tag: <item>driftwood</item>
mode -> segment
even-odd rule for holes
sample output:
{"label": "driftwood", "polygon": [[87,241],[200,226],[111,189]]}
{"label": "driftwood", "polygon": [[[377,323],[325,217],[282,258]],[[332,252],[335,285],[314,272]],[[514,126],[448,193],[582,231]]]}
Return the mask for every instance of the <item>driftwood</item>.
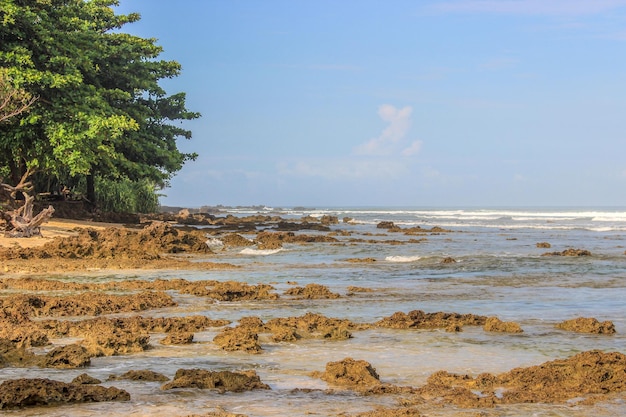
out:
{"label": "driftwood", "polygon": [[51,205],[33,217],[34,202],[35,198],[30,193],[32,189],[32,184],[28,181],[28,177],[33,173],[28,169],[17,186],[11,186],[0,182],[0,189],[9,193],[11,198],[15,201],[17,200],[17,194],[21,193],[25,199],[23,205],[15,210],[3,212],[2,216],[7,223],[5,235],[11,237],[24,237],[41,236],[40,226],[49,220],[52,216],[55,210]]}
{"label": "driftwood", "polygon": [[29,195],[25,195],[26,199],[24,205],[12,213],[9,222],[13,229],[6,231],[5,234],[11,237],[24,237],[41,236],[40,226],[51,218],[55,210],[53,206],[51,205],[33,217],[32,212],[33,214],[34,197]]}

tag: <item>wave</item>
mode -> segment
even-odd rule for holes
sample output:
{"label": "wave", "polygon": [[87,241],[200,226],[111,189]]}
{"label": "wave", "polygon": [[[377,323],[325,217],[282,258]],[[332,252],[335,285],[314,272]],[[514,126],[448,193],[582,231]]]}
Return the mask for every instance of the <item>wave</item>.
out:
{"label": "wave", "polygon": [[265,256],[275,254],[279,252],[283,251],[283,248],[272,249],[268,249],[264,250],[251,248],[246,248],[242,250],[241,249],[240,254],[246,255]]}
{"label": "wave", "polygon": [[215,238],[210,238],[205,242],[211,251],[212,250],[218,250],[223,248],[224,247],[224,243],[219,239]]}
{"label": "wave", "polygon": [[419,256],[387,256],[384,260],[391,262],[403,263],[414,262],[419,260],[422,258]]}

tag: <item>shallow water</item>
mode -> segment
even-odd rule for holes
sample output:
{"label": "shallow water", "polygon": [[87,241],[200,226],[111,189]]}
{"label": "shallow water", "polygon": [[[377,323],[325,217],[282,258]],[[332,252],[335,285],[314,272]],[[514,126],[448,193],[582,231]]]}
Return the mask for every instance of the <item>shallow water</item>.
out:
{"label": "shallow water", "polygon": [[[271,284],[280,295],[295,284],[320,283],[343,297],[331,300],[296,300],[285,297],[275,301],[216,302],[203,298],[175,294],[179,307],[142,313],[146,316],[204,314],[212,318],[236,321],[242,317],[257,316],[264,320],[278,317],[301,316],[308,311],[368,324],[399,311],[423,310],[481,314],[519,323],[525,331],[521,334],[485,333],[482,328],[466,327],[460,333],[384,329],[353,331],[353,338],[345,341],[302,340],[295,343],[276,343],[260,338],[265,352],[255,355],[220,351],[211,341],[219,329],[195,334],[196,343],[186,346],[163,346],[157,343],[163,335],[151,335],[152,349],[141,354],[93,359],[90,368],[70,371],[0,368],[0,380],[24,377],[45,377],[68,382],[83,372],[100,379],[132,369],[150,369],[172,377],[178,368],[201,368],[213,370],[255,369],[271,391],[219,394],[211,391],[189,390],[160,391],[160,383],[117,381],[106,383],[131,392],[132,400],[126,403],[104,403],[5,411],[9,416],[142,416],[178,416],[213,411],[217,407],[251,416],[327,416],[371,410],[375,405],[398,406],[394,396],[363,396],[344,390],[324,391],[331,387],[310,373],[324,370],[326,363],[350,357],[370,361],[384,382],[400,385],[421,386],[429,375],[439,370],[475,375],[482,372],[500,373],[519,366],[528,366],[594,349],[626,352],[626,210],[333,210],[279,211],[284,218],[328,214],[353,217],[355,222],[333,225],[332,230],[350,232],[351,236],[337,236],[338,244],[287,245],[280,251],[259,251],[239,248],[220,251],[206,259],[240,265],[240,269],[219,271],[166,271],[105,274],[95,272],[54,278],[75,281],[170,278],[227,280]],[[482,411],[486,416],[609,416],[626,414],[626,395],[617,395],[608,402],[592,406],[574,405],[516,405]],[[618,334],[610,336],[578,334],[555,329],[556,322],[581,316],[613,321]],[[375,228],[382,219],[404,227],[421,226],[427,228],[437,225],[454,230],[450,233],[407,236]],[[476,416],[477,410],[418,406],[428,416]],[[590,250],[592,257],[540,256],[546,252],[561,251],[571,247]],[[347,262],[348,258],[375,258],[373,263]],[[349,286],[366,287],[374,291],[349,293]],[[537,242],[550,242],[551,249],[537,248]],[[444,257],[453,257],[457,263],[441,264]],[[411,239],[426,239],[417,243],[407,243]],[[314,391],[293,391],[296,387]],[[244,209],[234,214],[248,215]],[[389,240],[406,242],[392,245]]]}

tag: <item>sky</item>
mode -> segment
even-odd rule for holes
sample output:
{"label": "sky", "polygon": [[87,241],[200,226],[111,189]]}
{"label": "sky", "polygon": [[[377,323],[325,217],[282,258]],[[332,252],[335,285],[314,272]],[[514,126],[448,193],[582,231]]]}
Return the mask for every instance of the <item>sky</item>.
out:
{"label": "sky", "polygon": [[142,20],[125,26],[122,31],[156,40],[164,49],[161,58],[182,63],[181,76],[161,82],[169,94],[187,92],[187,109],[202,113],[202,118],[183,124],[194,133],[191,140],[180,139],[180,150],[200,154],[196,161],[187,163],[163,192],[162,205],[197,207],[204,205],[264,205],[276,207],[379,206],[459,207],[466,206],[626,206],[626,0],[220,0],[120,0],[119,14],[139,12]]}

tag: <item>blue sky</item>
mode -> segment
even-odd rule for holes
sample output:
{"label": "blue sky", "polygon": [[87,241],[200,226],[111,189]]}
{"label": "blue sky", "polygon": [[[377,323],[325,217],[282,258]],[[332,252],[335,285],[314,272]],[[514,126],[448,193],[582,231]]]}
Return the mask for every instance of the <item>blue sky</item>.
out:
{"label": "blue sky", "polygon": [[186,91],[188,108],[204,116],[186,126],[193,131],[193,140],[180,142],[180,149],[200,153],[197,161],[186,164],[167,188],[161,204],[191,206],[209,205],[332,206],[531,206],[626,205],[626,0],[343,0],[265,0],[121,0],[118,13],[139,12],[143,19],[123,29],[131,34],[156,38],[164,50],[161,58],[179,61],[184,68],[180,77],[162,83],[169,93]]}

